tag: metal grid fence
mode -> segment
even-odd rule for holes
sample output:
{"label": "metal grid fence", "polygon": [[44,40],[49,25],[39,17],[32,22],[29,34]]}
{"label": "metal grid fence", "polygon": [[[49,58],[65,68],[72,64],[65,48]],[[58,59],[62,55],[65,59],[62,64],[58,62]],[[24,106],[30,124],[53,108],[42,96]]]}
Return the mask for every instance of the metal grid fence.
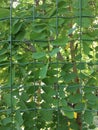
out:
{"label": "metal grid fence", "polygon": [[63,130],[67,129],[80,130],[89,129],[90,123],[93,123],[91,118],[98,112],[98,80],[98,52],[97,54],[98,46],[97,30],[98,24],[98,11],[97,13],[98,4],[96,1],[86,0],[55,0],[51,1],[47,0],[46,1],[42,0],[16,1],[16,7],[15,5],[15,1],[11,0],[6,4],[2,0],[0,15],[0,56],[0,91],[1,95],[0,108],[0,115],[1,119],[0,124],[0,129],[9,130],[43,130]]}

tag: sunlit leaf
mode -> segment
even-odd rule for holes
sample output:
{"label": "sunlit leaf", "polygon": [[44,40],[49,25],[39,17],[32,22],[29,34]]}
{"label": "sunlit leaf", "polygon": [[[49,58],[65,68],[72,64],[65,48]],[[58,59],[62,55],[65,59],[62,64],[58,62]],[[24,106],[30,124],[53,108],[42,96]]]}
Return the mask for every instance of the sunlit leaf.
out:
{"label": "sunlit leaf", "polygon": [[56,48],[52,50],[52,53],[51,51],[49,55],[51,56],[51,57],[58,53],[60,50],[60,48]]}
{"label": "sunlit leaf", "polygon": [[48,64],[47,64],[41,68],[39,75],[40,78],[43,79],[46,77],[48,69]]}
{"label": "sunlit leaf", "polygon": [[34,59],[38,59],[42,58],[46,56],[46,53],[44,52],[35,52],[37,53],[33,53],[33,57]]}

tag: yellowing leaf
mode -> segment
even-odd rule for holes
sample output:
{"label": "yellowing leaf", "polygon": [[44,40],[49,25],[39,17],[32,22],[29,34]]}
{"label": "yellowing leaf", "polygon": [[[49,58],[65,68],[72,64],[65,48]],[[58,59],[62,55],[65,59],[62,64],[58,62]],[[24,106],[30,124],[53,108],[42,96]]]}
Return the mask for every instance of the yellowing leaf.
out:
{"label": "yellowing leaf", "polygon": [[74,112],[74,118],[77,119],[77,114],[78,113]]}

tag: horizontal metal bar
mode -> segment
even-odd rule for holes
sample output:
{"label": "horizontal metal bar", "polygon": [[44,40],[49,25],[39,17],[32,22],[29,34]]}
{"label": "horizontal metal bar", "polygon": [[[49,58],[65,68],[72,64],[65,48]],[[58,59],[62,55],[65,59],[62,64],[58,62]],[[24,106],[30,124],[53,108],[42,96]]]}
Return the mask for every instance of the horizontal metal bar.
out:
{"label": "horizontal metal bar", "polygon": [[[25,19],[23,20],[27,19],[31,20],[40,19],[54,19],[55,18],[56,20],[56,16],[48,17],[42,17],[38,16],[40,17],[34,16],[30,16],[26,17],[12,17],[12,21],[14,19]],[[80,18],[80,16],[58,16],[58,19],[75,19]],[[98,16],[92,16],[86,15],[82,15],[81,18],[88,18],[92,19],[93,18],[97,18]],[[10,20],[10,17],[3,17],[5,18],[0,18],[0,22],[6,20]],[[62,13],[62,15],[63,15],[63,14]]]}
{"label": "horizontal metal bar", "polygon": [[[13,112],[17,112],[18,111],[22,112],[33,111],[40,111],[38,110],[43,111],[59,111],[57,110],[61,111],[59,110],[64,110],[68,112],[72,112],[76,111],[74,112],[82,111],[83,110],[84,112],[84,109],[77,109],[69,110],[65,108],[61,108],[57,107],[58,108],[31,108],[20,110],[22,109],[18,110],[20,109],[16,110],[13,110]],[[86,109],[85,108],[85,111],[92,112],[98,112],[98,109],[92,109],[94,110]],[[11,110],[11,109],[2,110],[1,108],[0,113],[5,112],[7,112]]]}
{"label": "horizontal metal bar", "polygon": [[[46,64],[43,62],[35,61],[37,62],[31,61],[33,62],[25,62],[21,63],[19,62],[15,63],[17,62],[12,62],[13,65],[18,65],[23,66],[31,64],[36,64],[34,65],[41,64]],[[83,61],[79,62],[81,61],[79,61],[74,62],[78,65],[79,64],[83,64],[94,65],[98,65],[98,61],[89,62]],[[75,63],[70,61],[66,61],[60,62],[58,61],[58,65],[67,64],[69,64],[73,65]],[[0,65],[1,67],[7,65],[7,66],[10,65],[10,62],[6,63],[1,63]],[[53,61],[49,62],[49,64],[57,64],[57,62],[51,62]]]}

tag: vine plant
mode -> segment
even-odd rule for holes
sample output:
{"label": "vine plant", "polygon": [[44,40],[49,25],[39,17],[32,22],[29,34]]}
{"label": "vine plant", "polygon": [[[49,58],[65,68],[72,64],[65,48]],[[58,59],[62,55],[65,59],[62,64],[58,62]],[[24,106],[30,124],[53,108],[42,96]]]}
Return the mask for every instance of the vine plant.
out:
{"label": "vine plant", "polygon": [[97,113],[98,109],[98,41],[98,17],[97,19],[98,11],[98,0],[34,0],[19,0],[10,2],[6,0],[1,0],[0,11],[0,129],[3,130],[63,130],[82,130],[95,129],[95,125],[93,121],[94,117]]}

